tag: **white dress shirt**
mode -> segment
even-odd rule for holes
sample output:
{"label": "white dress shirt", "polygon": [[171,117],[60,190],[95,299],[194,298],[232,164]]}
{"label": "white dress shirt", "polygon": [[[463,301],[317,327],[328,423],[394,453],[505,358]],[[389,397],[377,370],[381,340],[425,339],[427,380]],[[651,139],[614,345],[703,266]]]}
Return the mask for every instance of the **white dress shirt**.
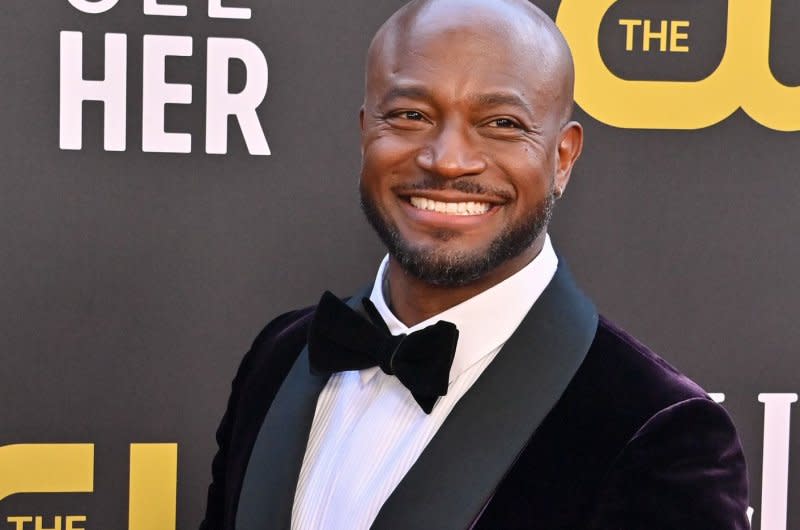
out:
{"label": "white dress shirt", "polygon": [[460,333],[450,374],[447,394],[439,399],[430,414],[426,414],[396,377],[387,375],[377,367],[356,371],[341,372],[332,375],[319,396],[294,499],[291,529],[296,530],[365,530],[370,527],[382,506],[428,444],[458,401],[464,395],[502,348],[553,277],[557,267],[557,258],[548,237],[540,254],[524,268],[502,282],[464,302],[411,327],[407,327],[394,316],[385,300],[382,287],[388,261],[386,256],[379,268],[370,297],[393,335],[413,332],[443,320],[455,323]]}

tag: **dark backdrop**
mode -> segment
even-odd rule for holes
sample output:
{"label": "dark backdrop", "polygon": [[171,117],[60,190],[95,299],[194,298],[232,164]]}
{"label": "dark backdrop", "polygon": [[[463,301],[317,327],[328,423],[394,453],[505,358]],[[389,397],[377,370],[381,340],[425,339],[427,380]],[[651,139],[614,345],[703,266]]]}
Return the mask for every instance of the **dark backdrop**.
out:
{"label": "dark backdrop", "polygon": [[[6,517],[42,515],[48,527],[56,515],[85,514],[87,529],[128,529],[130,443],[177,443],[177,528],[195,528],[201,517],[215,444],[213,434],[224,407],[233,373],[252,339],[268,320],[286,309],[312,304],[326,287],[343,296],[371,279],[383,251],[363,220],[357,201],[359,158],[357,114],[362,97],[362,58],[374,30],[403,2],[364,0],[298,2],[291,0],[229,0],[225,4],[251,7],[252,18],[245,20],[208,18],[206,0],[183,0],[188,17],[144,16],[142,0],[122,0],[105,14],[85,14],[65,0],[7,0],[0,4],[0,169],[0,445],[80,443],[94,444],[93,493],[17,494],[0,501],[0,528],[16,528]],[[797,133],[772,131],[741,112],[702,130],[628,129],[605,125],[579,108],[575,113],[586,129],[586,147],[551,229],[554,244],[603,313],[612,318],[712,392],[726,393],[725,405],[739,426],[750,467],[754,527],[759,529],[764,409],[758,394],[797,392],[800,334],[793,318],[800,300],[800,284],[793,279],[800,262],[796,236],[800,190],[795,169],[800,141]],[[625,79],[698,80],[712,73],[725,48],[726,2],[705,2],[622,0],[611,9],[598,33],[606,66]],[[257,112],[272,155],[250,156],[235,120],[230,120],[227,155],[205,154],[206,44],[207,37],[246,38],[261,49],[269,65],[269,90]],[[127,147],[121,152],[103,150],[103,106],[95,101],[83,105],[83,148],[76,151],[59,149],[59,32],[83,32],[84,78],[103,79],[104,33],[127,34]],[[166,129],[192,133],[191,154],[142,152],[142,36],[147,34],[192,36],[193,56],[167,58],[166,82],[192,84],[192,104],[167,106]],[[689,19],[688,53],[625,51],[625,31],[617,18]],[[799,82],[797,23],[800,7],[788,0],[774,0],[770,66],[785,85]],[[788,528],[800,528],[800,504],[796,502],[797,459],[789,465]],[[243,63],[232,61],[229,89],[239,91],[248,81]],[[26,472],[3,463],[0,449],[0,489]],[[560,2],[547,0],[539,3],[554,18]],[[794,422],[791,449],[800,450]],[[745,77],[735,90],[748,90]]]}

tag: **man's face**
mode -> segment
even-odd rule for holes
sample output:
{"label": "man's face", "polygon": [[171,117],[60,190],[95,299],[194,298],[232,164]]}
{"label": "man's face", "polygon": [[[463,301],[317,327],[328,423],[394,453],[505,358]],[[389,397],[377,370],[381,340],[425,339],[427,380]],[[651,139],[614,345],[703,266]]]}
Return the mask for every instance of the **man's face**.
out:
{"label": "man's face", "polygon": [[361,116],[363,157],[360,188],[363,210],[397,262],[411,274],[433,285],[463,285],[477,280],[500,265],[529,252],[537,238],[542,239],[553,206],[556,177],[561,165],[559,153],[564,106],[556,89],[526,48],[492,34],[463,31],[427,32],[422,29],[377,51],[369,66],[366,102]]}

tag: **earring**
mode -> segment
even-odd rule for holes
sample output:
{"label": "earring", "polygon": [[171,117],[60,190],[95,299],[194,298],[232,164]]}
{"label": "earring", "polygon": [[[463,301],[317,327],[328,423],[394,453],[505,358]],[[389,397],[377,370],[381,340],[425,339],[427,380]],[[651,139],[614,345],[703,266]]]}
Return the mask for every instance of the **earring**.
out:
{"label": "earring", "polygon": [[562,188],[558,187],[556,187],[553,192],[553,195],[555,199],[559,199],[562,197],[563,193],[563,192]]}

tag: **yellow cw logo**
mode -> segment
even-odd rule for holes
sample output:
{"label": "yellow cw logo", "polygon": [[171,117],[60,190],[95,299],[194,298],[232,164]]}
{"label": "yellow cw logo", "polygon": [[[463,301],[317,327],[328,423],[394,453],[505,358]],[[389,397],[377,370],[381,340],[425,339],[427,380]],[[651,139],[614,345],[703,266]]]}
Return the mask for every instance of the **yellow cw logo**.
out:
{"label": "yellow cw logo", "polygon": [[[0,447],[0,500],[14,494],[25,493],[43,493],[90,492],[94,491],[94,444],[14,444]],[[176,525],[177,443],[151,444],[135,443],[130,445],[129,512],[128,530],[165,530],[174,529]],[[7,520],[21,530],[34,527],[26,523],[31,522],[41,528],[41,517],[11,515]],[[77,516],[76,521],[86,521],[85,517]],[[68,517],[67,525],[71,527],[73,523]],[[60,528],[60,517],[56,524]]]}
{"label": "yellow cw logo", "polygon": [[572,48],[576,69],[575,101],[588,113],[600,121],[616,127],[656,129],[697,129],[717,124],[741,108],[753,119],[764,126],[779,131],[800,131],[800,87],[789,87],[776,80],[769,66],[771,0],[728,0],[727,42],[723,58],[715,71],[704,79],[695,82],[673,81],[634,81],[621,79],[609,70],[602,59],[598,41],[599,30],[603,16],[617,0],[562,0],[556,20]]}

